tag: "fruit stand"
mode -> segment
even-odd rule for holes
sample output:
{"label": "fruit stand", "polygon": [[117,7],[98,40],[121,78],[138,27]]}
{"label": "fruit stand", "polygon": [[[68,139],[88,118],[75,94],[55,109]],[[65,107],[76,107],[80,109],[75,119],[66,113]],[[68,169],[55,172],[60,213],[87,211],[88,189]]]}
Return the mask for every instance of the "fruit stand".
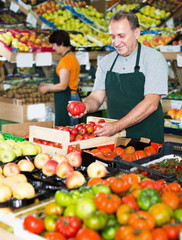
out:
{"label": "fruit stand", "polygon": [[[111,137],[97,137],[94,133],[97,129],[102,128],[102,123],[116,120],[101,117],[87,116],[86,121],[72,127],[54,126],[54,121],[40,121],[47,107],[54,108],[53,96],[49,93],[44,100],[37,94],[36,79],[28,85],[23,82],[23,88],[14,86],[4,92],[0,98],[0,114],[5,120],[19,123],[3,125],[0,137],[0,239],[23,240],[27,239],[40,240],[46,239],[73,240],[92,240],[120,240],[142,239],[158,240],[158,236],[168,240],[182,240],[182,147],[181,130],[171,126],[179,124],[176,106],[173,98],[163,99],[162,104],[166,118],[174,115],[174,119],[169,119],[170,124],[169,128],[174,130],[172,135],[167,131],[165,135],[165,143],[161,145],[144,138],[138,140],[126,137],[126,130],[120,132]],[[15,29],[0,31],[0,55],[10,62],[17,62],[18,57],[22,54],[30,55],[33,63],[42,54],[47,54],[53,62],[60,60],[59,56],[54,52],[48,44],[46,38],[52,30],[67,27],[77,52],[88,53],[89,61],[96,66],[98,58],[109,53],[113,50],[107,34],[107,22],[114,12],[120,9],[125,9],[135,11],[140,20],[142,31],[144,31],[141,40],[146,45],[150,43],[152,47],[158,47],[158,42],[163,43],[159,49],[167,60],[173,60],[177,64],[177,59],[181,52],[180,41],[176,48],[172,46],[173,51],[169,52],[164,44],[174,40],[177,32],[170,29],[168,35],[164,30],[159,30],[159,34],[145,31],[150,31],[151,25],[163,28],[164,24],[174,16],[181,12],[181,2],[177,0],[166,2],[165,11],[161,9],[162,2],[153,1],[139,2],[116,2],[108,8],[105,21],[102,13],[98,12],[93,6],[87,6],[84,1],[80,2],[67,0],[61,1],[9,1],[16,5],[27,16],[32,17],[32,22],[40,29]],[[182,88],[182,74],[181,67],[177,67],[179,82]],[[42,115],[39,114],[38,106],[42,108]],[[172,97],[181,95],[172,93]],[[36,117],[32,119],[32,111]]]}

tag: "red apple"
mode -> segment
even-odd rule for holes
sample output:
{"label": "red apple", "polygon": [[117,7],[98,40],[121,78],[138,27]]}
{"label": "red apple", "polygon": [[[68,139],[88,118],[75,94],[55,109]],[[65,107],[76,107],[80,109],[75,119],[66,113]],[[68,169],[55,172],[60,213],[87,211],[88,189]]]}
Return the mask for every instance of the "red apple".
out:
{"label": "red apple", "polygon": [[19,174],[20,173],[20,169],[18,165],[16,163],[12,162],[9,162],[11,163],[7,163],[4,167],[3,170],[3,174],[7,177],[15,174]]}
{"label": "red apple", "polygon": [[65,156],[61,154],[56,154],[58,155],[54,155],[52,158],[52,160],[54,160],[58,162],[59,163],[64,162],[62,161],[67,161],[68,163],[68,158]]}
{"label": "red apple", "polygon": [[46,153],[39,153],[39,154],[35,156],[34,160],[34,164],[36,167],[41,169],[46,162],[47,161],[51,159],[50,155]]}
{"label": "red apple", "polygon": [[70,164],[74,167],[80,167],[82,163],[82,159],[81,155],[77,152],[69,152],[71,153],[67,154],[67,157]]}
{"label": "red apple", "polygon": [[69,162],[65,161],[64,161],[60,163],[59,163],[56,169],[56,175],[61,178],[65,179],[69,173],[74,171],[74,169]]}
{"label": "red apple", "polygon": [[99,177],[101,178],[106,176],[107,172],[107,170],[105,166],[103,164],[99,162],[94,162],[90,164],[87,168],[87,173],[90,178]]}
{"label": "red apple", "polygon": [[26,159],[23,159],[19,161],[18,164],[18,165],[20,169],[20,171],[26,171],[30,172],[34,170],[34,168],[35,168],[33,163],[30,161]]}
{"label": "red apple", "polygon": [[43,174],[45,174],[47,176],[51,176],[55,174],[56,174],[56,167],[57,169],[58,162],[54,160],[49,160],[43,165],[42,170]]}
{"label": "red apple", "polygon": [[66,179],[66,185],[68,189],[72,189],[81,187],[85,182],[85,178],[83,174],[81,172],[77,171],[72,171],[74,172],[69,173]]}

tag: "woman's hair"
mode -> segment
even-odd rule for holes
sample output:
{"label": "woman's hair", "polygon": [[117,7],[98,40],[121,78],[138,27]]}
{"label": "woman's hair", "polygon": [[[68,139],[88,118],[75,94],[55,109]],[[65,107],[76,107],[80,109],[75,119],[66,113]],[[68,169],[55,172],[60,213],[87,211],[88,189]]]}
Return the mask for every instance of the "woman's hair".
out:
{"label": "woman's hair", "polygon": [[119,11],[110,18],[110,20],[109,24],[113,21],[118,21],[123,19],[127,19],[128,20],[131,27],[131,29],[135,29],[139,27],[139,22],[137,16],[132,12],[130,12],[121,10]]}
{"label": "woman's hair", "polygon": [[66,47],[71,46],[70,39],[68,32],[67,32],[63,30],[57,30],[55,31],[51,34],[49,38],[49,41],[51,44],[55,43],[59,46],[63,45],[64,46]]}

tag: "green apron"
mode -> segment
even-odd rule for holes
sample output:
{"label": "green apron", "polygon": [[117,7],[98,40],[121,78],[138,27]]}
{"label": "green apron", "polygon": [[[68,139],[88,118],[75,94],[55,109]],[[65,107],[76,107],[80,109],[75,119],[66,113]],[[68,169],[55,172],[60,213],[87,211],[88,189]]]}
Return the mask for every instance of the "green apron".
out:
{"label": "green apron", "polygon": [[[105,86],[108,103],[108,117],[115,119],[120,119],[126,115],[140,102],[144,99],[144,91],[145,77],[143,73],[139,71],[140,67],[139,66],[140,53],[141,49],[141,45],[139,42],[136,61],[136,65],[133,73],[121,74],[112,71],[113,67],[119,55],[117,55],[109,71],[107,72],[106,77]],[[142,137],[150,139],[153,142],[159,143],[163,143],[164,139],[164,118],[161,103],[159,103],[158,109],[145,119],[141,122],[137,124],[126,129],[126,137],[138,139]]]}
{"label": "green apron", "polygon": [[[54,92],[54,96],[55,112],[55,126],[66,126],[70,125],[70,118],[68,114],[67,107],[69,99],[70,101],[71,96],[71,92],[69,87],[67,87],[67,89],[63,91],[58,92]],[[56,71],[54,71],[54,75],[53,80],[54,84],[56,84],[60,82],[60,78],[59,77],[56,73]]]}

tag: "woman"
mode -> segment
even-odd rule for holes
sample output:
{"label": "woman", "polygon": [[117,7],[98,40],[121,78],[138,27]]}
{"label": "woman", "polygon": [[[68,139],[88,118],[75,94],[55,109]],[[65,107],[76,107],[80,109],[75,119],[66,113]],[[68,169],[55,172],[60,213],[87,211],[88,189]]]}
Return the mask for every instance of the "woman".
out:
{"label": "woman", "polygon": [[54,51],[62,57],[57,66],[54,76],[54,85],[41,84],[39,88],[40,93],[44,94],[48,92],[54,92],[55,112],[55,126],[64,126],[68,125],[72,126],[78,124],[78,119],[74,119],[69,117],[67,110],[67,106],[69,101],[73,101],[77,100],[80,101],[79,94],[78,96],[77,90],[80,70],[80,66],[77,59],[72,51],[72,47],[70,43],[70,39],[69,35],[66,31],[62,30],[57,30],[51,34],[49,38],[49,41],[52,45]]}

